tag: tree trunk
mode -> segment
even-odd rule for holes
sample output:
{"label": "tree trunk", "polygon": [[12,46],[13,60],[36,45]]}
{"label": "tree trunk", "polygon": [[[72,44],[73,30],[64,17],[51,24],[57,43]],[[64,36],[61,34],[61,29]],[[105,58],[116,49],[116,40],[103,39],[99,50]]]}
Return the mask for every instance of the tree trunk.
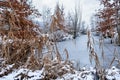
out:
{"label": "tree trunk", "polygon": [[118,33],[118,38],[117,42],[120,47],[120,30]]}
{"label": "tree trunk", "polygon": [[77,29],[76,25],[77,24],[75,24],[73,36],[73,39],[77,38],[76,37],[77,32],[76,31],[76,27]]}
{"label": "tree trunk", "polygon": [[116,18],[117,22],[116,20],[117,24],[117,28],[118,38],[117,43],[120,47],[120,21],[119,23],[120,17],[119,13],[120,7],[120,1],[118,0],[118,4],[115,6],[117,10],[116,11]]}

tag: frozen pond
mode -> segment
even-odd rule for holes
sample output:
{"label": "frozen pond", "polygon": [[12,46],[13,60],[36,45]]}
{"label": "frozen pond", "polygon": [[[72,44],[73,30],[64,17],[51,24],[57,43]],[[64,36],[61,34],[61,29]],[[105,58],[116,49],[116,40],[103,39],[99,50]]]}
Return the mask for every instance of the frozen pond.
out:
{"label": "frozen pond", "polygon": [[58,43],[58,47],[60,51],[62,54],[63,55],[65,55],[63,52],[65,48],[68,50],[69,55],[69,59],[75,61],[80,62],[80,65],[84,66],[85,65],[90,65],[89,58],[89,53],[87,47],[87,36],[85,35],[81,35],[83,36],[78,37],[74,40],[70,40],[62,42],[60,42]]}
{"label": "frozen pond", "polygon": [[[87,48],[87,35],[80,35],[82,36],[78,37],[74,40],[69,40],[61,42],[58,43],[58,47],[60,52],[62,55],[63,57],[65,54],[63,52],[65,48],[68,50],[69,55],[69,59],[75,61],[79,62],[81,66],[94,66],[90,64],[89,57],[89,52]],[[110,44],[110,40],[109,39],[105,39],[104,42],[104,48],[103,46],[105,58],[104,61],[101,54],[102,53],[102,49],[100,48],[99,47],[99,37],[95,36],[94,35],[94,40],[95,44],[94,46],[95,50],[99,57],[101,63],[105,65],[103,66],[108,66],[110,63],[112,61],[115,49],[116,47],[116,51],[119,55],[120,49],[120,47],[119,47],[114,44]]]}

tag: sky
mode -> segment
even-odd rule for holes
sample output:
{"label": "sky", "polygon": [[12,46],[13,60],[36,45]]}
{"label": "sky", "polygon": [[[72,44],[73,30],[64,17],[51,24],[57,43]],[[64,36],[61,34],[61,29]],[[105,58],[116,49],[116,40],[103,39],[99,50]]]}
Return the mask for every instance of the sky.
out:
{"label": "sky", "polygon": [[73,12],[75,8],[75,5],[79,5],[77,4],[81,5],[79,7],[81,8],[82,14],[82,21],[84,21],[88,24],[90,24],[90,19],[93,14],[94,12],[95,14],[95,10],[96,10],[101,7],[100,6],[99,3],[100,5],[99,0],[38,0],[33,0],[33,3],[37,9],[41,10],[46,7],[48,7],[52,9],[53,11],[54,9],[57,1],[58,2],[59,1],[60,4],[63,4],[64,7],[66,12],[65,12],[66,14],[69,10],[69,12]]}

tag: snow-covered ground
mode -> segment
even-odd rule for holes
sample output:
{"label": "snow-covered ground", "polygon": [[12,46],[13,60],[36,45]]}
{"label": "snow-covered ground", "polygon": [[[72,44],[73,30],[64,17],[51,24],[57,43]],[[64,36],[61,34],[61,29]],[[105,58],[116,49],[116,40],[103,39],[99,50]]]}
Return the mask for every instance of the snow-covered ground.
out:
{"label": "snow-covered ground", "polygon": [[[0,80],[41,80],[43,79],[45,74],[44,73],[44,68],[40,70],[37,70],[33,71],[28,69],[22,68],[21,69],[15,70],[11,73],[6,76],[0,78]],[[62,76],[57,78],[58,79],[54,79],[55,80],[98,80],[98,77],[96,75],[96,71],[95,69],[91,67],[88,69],[87,70],[84,66],[80,71],[74,70],[73,69],[73,73],[67,73]],[[108,69],[105,70],[105,76],[107,80],[120,80],[120,69],[117,68],[113,66],[112,68]],[[63,68],[70,69],[66,67],[65,67]],[[50,80],[54,80],[52,79],[50,79]]]}
{"label": "snow-covered ground", "polygon": [[[62,57],[66,58],[65,57],[64,49],[67,49],[69,54],[69,59],[76,64],[76,66],[77,68],[79,63],[80,68],[81,66],[80,70],[73,69],[73,72],[67,73],[63,75],[62,76],[57,78],[56,80],[97,80],[96,77],[96,69],[94,68],[94,64],[90,64],[89,56],[89,52],[87,48],[87,35],[80,35],[82,36],[75,38],[77,39],[62,41],[64,42],[58,42],[57,45],[59,50],[62,55]],[[104,39],[104,46],[103,46],[105,58],[104,61],[103,60],[101,56],[102,51],[100,47],[99,41],[99,37],[97,36],[93,36],[94,40],[94,46],[95,50],[99,57],[101,63],[103,62],[103,66],[107,67],[105,71],[105,76],[107,79],[108,80],[120,80],[120,69],[119,69],[113,66],[116,66],[116,64],[113,64],[111,68],[107,66],[111,65],[110,64],[110,63],[114,57],[112,57],[116,54],[114,54],[115,50],[118,55],[120,51],[120,47],[115,45],[116,44],[110,44],[110,39]],[[0,80],[27,80],[25,79],[32,80],[38,80],[43,78],[45,74],[44,73],[44,68],[40,69],[42,70],[37,70],[33,71],[28,69],[22,68],[18,68],[20,69],[15,70],[11,73],[7,75],[0,78]],[[69,65],[66,64],[64,67],[66,70],[70,70]],[[12,65],[9,65],[5,70],[9,69]],[[1,72],[4,72],[4,68],[3,71],[0,71]],[[24,79],[21,78],[24,77]]]}

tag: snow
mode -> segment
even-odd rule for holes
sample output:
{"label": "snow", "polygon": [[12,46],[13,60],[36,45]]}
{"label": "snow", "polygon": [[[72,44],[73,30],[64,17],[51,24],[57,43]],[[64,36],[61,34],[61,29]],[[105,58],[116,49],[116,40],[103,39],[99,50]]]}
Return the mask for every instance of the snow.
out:
{"label": "snow", "polygon": [[59,42],[60,42],[72,39],[73,37],[73,35],[71,35],[61,30],[62,31],[59,30],[52,33],[48,33],[50,34],[48,36],[50,40],[54,40],[54,39]]}
{"label": "snow", "polygon": [[[23,73],[25,75],[26,74],[27,75],[26,78],[22,79],[23,80],[27,80],[25,79],[29,80],[33,80],[42,79],[44,76],[43,72],[44,74],[44,68],[40,69],[42,70],[37,70],[33,71],[28,69],[22,68],[21,69],[15,70],[11,73],[8,75],[1,78],[0,79],[1,80],[21,80]],[[54,80],[72,80],[70,79],[75,80],[95,80],[95,76],[96,70],[92,67],[91,67],[88,69],[84,67],[79,71],[75,70],[74,69],[74,73],[67,73],[60,77],[59,77],[56,79]],[[105,75],[107,79],[108,80],[114,80],[112,79],[119,80],[120,78],[120,69],[117,69],[117,68],[113,66],[111,69],[106,69],[106,74]],[[70,68],[68,67],[63,67],[66,68]]]}
{"label": "snow", "polygon": [[115,79],[113,80],[119,80],[120,78],[120,70],[118,69],[114,66],[112,68],[107,70],[106,73],[107,74],[106,77],[107,79],[111,80]]}
{"label": "snow", "polygon": [[[26,78],[28,77],[28,80],[35,80],[43,78],[43,75],[42,74],[44,69],[40,70],[33,71],[28,69],[22,68],[17,70],[16,70],[10,74],[1,78],[0,79],[1,80],[21,80],[22,74],[26,74],[27,75]],[[27,79],[22,79],[25,80]]]}
{"label": "snow", "polygon": [[[76,39],[69,40],[70,37],[71,39],[71,36],[67,36],[66,39],[66,41],[60,42],[57,43],[58,49],[60,50],[60,54],[61,52],[63,58],[65,58],[65,54],[63,53],[65,48],[68,50],[69,55],[69,59],[76,64],[76,67],[78,67],[77,64],[78,63],[80,67],[80,70],[73,69],[74,73],[69,72],[70,73],[67,73],[62,76],[57,78],[56,80],[72,80],[70,79],[75,80],[94,80],[95,78],[96,71],[94,67],[94,64],[90,64],[89,57],[89,53],[87,47],[87,35],[81,35],[81,36],[76,38]],[[23,74],[24,76],[27,75],[26,77],[27,78],[22,80],[26,80],[28,77],[28,80],[35,80],[44,78],[44,68],[40,69],[42,70],[37,70],[33,71],[25,68],[21,68],[14,70],[14,71],[7,75],[0,78],[0,80],[11,80],[18,79],[20,80],[22,78]],[[114,48],[116,48],[118,53],[120,51],[119,47],[114,44],[110,44],[110,40],[108,39],[104,39],[104,42],[102,43],[106,43],[104,45],[104,50],[105,56],[109,57],[107,58],[106,58],[103,65],[105,66],[108,65],[112,58],[113,58],[114,54],[113,55],[114,51]],[[111,68],[109,70],[108,66],[105,71],[105,75],[108,80],[114,80],[112,79],[119,80],[120,80],[120,69],[116,68],[117,67],[113,66],[117,64],[113,64]],[[96,53],[97,53],[100,58],[101,63],[102,62],[101,53],[101,49],[99,47],[99,37],[93,36],[94,38],[95,45],[94,45]],[[10,65],[8,65],[5,69],[1,69],[0,74],[5,72],[5,70],[11,69],[14,64]],[[68,70],[66,71],[69,71],[70,67],[69,65],[66,65],[61,68]],[[13,41],[11,40],[7,40],[5,43],[9,42],[10,43]],[[47,35],[42,35],[45,36],[49,36]],[[1,62],[3,60],[1,59],[0,59]],[[67,39],[68,37],[68,41]],[[90,67],[91,66],[93,67]]]}
{"label": "snow", "polygon": [[11,68],[12,68],[14,64],[10,65],[6,65],[8,66],[4,68],[0,67],[1,69],[0,70],[0,74],[4,73],[5,72]]}

